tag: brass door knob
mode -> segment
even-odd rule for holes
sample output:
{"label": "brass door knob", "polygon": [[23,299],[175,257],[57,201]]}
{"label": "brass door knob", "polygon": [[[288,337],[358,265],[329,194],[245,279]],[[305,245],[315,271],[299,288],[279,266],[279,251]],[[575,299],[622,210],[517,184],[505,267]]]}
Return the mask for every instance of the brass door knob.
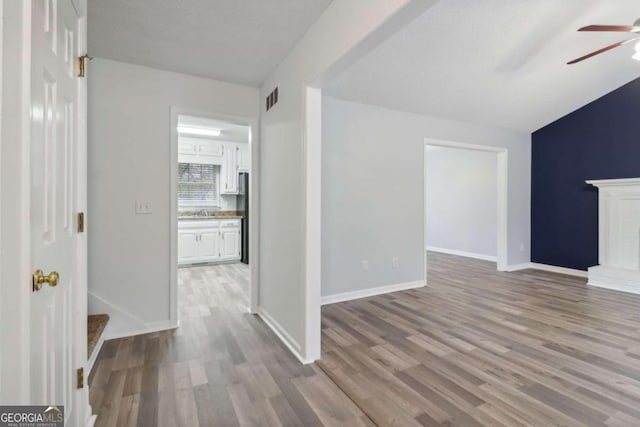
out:
{"label": "brass door knob", "polygon": [[53,287],[57,286],[59,277],[58,273],[54,271],[47,275],[44,275],[42,270],[37,270],[33,275],[33,287],[32,289],[34,293],[38,291],[43,287],[43,283],[47,283],[49,286]]}

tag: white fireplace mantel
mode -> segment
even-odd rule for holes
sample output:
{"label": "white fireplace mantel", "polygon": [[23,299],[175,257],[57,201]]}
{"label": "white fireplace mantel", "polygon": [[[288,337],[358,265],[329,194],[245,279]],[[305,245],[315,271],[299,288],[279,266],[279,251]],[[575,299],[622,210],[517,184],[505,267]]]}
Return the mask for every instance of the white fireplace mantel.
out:
{"label": "white fireplace mantel", "polygon": [[626,179],[596,180],[585,181],[599,189],[599,265],[589,268],[589,285],[601,287],[640,294],[640,178],[630,178]]}

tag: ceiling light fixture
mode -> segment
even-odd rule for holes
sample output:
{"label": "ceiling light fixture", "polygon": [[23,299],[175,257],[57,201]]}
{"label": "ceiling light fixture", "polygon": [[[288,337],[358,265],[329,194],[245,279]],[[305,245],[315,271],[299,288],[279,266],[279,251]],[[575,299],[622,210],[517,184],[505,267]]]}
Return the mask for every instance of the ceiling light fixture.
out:
{"label": "ceiling light fixture", "polygon": [[640,41],[636,44],[635,49],[635,54],[631,57],[634,59],[640,61]]}
{"label": "ceiling light fixture", "polygon": [[177,130],[179,134],[183,134],[201,136],[212,136],[216,137],[221,135],[221,130],[213,128],[205,128],[186,126],[178,126]]}

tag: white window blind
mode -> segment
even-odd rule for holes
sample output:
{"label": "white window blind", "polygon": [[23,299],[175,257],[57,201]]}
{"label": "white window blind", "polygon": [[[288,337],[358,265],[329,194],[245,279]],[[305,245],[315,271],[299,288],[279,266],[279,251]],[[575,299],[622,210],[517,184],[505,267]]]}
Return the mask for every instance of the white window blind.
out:
{"label": "white window blind", "polygon": [[188,206],[219,206],[219,190],[218,181],[220,173],[218,165],[187,163],[179,163],[178,178],[178,201],[179,205]]}

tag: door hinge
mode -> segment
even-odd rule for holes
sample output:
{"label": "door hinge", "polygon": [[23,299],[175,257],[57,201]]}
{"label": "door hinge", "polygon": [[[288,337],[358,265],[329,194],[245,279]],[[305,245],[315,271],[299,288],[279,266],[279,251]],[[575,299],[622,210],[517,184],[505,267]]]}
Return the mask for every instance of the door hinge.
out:
{"label": "door hinge", "polygon": [[77,232],[79,233],[83,233],[85,228],[85,217],[84,212],[79,212],[77,215]]}
{"label": "door hinge", "polygon": [[84,78],[86,73],[85,71],[86,69],[86,62],[84,62],[88,59],[90,61],[94,58],[88,55],[89,54],[85,54],[79,57],[78,58],[78,77]]}
{"label": "door hinge", "polygon": [[83,368],[79,368],[77,369],[76,378],[77,388],[80,389],[84,387],[84,370]]}

